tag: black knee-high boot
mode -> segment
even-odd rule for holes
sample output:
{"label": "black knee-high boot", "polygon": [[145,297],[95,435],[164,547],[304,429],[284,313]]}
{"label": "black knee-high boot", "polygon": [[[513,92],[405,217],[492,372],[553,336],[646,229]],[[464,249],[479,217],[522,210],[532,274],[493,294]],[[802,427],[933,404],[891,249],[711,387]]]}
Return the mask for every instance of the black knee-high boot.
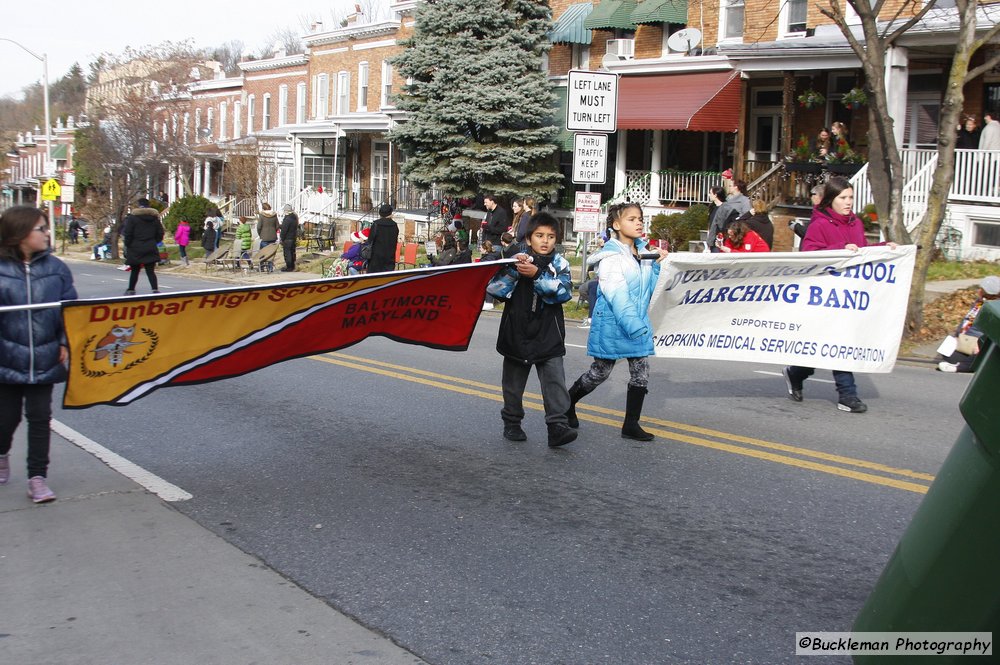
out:
{"label": "black knee-high boot", "polygon": [[624,421],[621,432],[621,437],[641,441],[649,441],[653,439],[653,435],[643,430],[639,425],[639,421],[644,401],[645,396],[648,392],[646,388],[629,385],[627,393],[626,410]]}
{"label": "black knee-high boot", "polygon": [[575,408],[576,404],[585,396],[594,390],[594,388],[584,388],[581,378],[578,378],[568,391],[571,402],[571,406],[567,412],[567,421],[568,426],[575,429],[579,427],[579,422]]}

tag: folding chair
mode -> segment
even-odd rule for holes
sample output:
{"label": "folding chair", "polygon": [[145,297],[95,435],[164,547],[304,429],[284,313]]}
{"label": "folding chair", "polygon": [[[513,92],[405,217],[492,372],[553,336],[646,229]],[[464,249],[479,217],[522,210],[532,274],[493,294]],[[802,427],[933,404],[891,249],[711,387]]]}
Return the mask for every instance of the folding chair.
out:
{"label": "folding chair", "polygon": [[260,249],[251,256],[251,263],[250,270],[255,270],[259,272],[273,272],[274,268],[274,257],[280,245],[277,243],[273,243]]}
{"label": "folding chair", "polygon": [[416,243],[406,243],[406,244],[403,250],[403,256],[402,260],[397,262],[396,267],[397,268],[407,269],[407,266],[414,268],[418,267],[416,258],[419,245]]}
{"label": "folding chair", "polygon": [[206,256],[204,260],[205,264],[205,271],[207,272],[210,266],[219,269],[221,268],[224,260],[232,249],[233,243],[230,243],[226,245],[222,245]]}

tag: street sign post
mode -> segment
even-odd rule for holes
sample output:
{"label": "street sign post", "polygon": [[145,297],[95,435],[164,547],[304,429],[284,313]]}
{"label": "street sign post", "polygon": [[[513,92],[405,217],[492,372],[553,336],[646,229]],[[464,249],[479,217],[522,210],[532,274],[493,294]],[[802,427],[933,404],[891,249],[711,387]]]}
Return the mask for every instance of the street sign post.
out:
{"label": "street sign post", "polygon": [[61,187],[58,181],[54,179],[49,179],[42,185],[41,192],[41,200],[54,201],[60,197],[61,191]]}
{"label": "street sign post", "polygon": [[606,169],[608,154],[608,136],[603,134],[585,134],[575,133],[574,138],[574,152],[572,178],[572,182],[576,184],[604,184],[606,180]]}

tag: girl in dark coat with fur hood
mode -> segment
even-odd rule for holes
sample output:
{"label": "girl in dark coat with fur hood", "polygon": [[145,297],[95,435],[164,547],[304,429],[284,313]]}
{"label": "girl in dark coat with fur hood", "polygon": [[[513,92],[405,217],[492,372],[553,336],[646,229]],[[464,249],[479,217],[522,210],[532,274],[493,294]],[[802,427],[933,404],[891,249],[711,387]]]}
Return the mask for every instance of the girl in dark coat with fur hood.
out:
{"label": "girl in dark coat with fur hood", "polygon": [[[23,412],[27,419],[27,463],[29,496],[36,504],[51,501],[57,498],[47,485],[47,470],[49,462],[51,399],[54,384],[65,380],[68,349],[59,308],[0,311],[0,485],[5,484],[10,476],[9,452]],[[48,218],[40,209],[16,205],[0,215],[0,307],[29,305],[77,299],[71,273],[63,262],[51,255],[48,243]]]}

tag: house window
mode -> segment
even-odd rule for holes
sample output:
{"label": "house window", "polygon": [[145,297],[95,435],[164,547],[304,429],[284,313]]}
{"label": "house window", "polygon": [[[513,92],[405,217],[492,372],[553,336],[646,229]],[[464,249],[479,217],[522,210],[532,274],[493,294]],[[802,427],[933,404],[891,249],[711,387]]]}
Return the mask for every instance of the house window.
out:
{"label": "house window", "polygon": [[198,108],[195,112],[195,143],[201,143],[201,135],[202,113],[202,109]]}
{"label": "house window", "polygon": [[390,63],[383,61],[382,66],[381,91],[380,107],[388,107],[394,105],[391,98],[392,94],[392,83],[393,69]]}
{"label": "house window", "polygon": [[268,130],[271,126],[271,94],[264,94],[262,102],[262,130]]}
{"label": "house window", "polygon": [[366,111],[367,107],[369,68],[368,62],[361,62],[358,67],[358,111]]}
{"label": "house window", "polygon": [[297,85],[296,98],[296,123],[300,124],[305,122],[306,114],[306,100],[307,96],[306,83],[302,82]]}
{"label": "house window", "polygon": [[1000,224],[985,220],[971,220],[973,223],[973,245],[1000,248]]}
{"label": "house window", "polygon": [[585,69],[589,67],[590,49],[589,45],[583,44],[571,44],[571,69]]}
{"label": "house window", "polygon": [[744,23],[745,0],[721,0],[720,23],[720,28],[719,33],[722,40],[741,40],[743,35]]}
{"label": "house window", "polygon": [[337,113],[343,115],[349,113],[349,98],[350,86],[349,73],[341,71],[338,76],[338,90]]}
{"label": "house window", "polygon": [[321,119],[327,116],[329,105],[329,78],[327,74],[319,74],[315,80],[315,87],[313,117],[316,119]]}
{"label": "house window", "polygon": [[247,130],[247,135],[251,135],[254,131],[255,100],[255,95],[249,95],[247,99],[247,120],[246,124]]}
{"label": "house window", "polygon": [[278,116],[278,126],[283,126],[287,124],[288,120],[288,85],[281,85],[279,89]]}
{"label": "house window", "polygon": [[324,191],[336,191],[343,188],[344,182],[344,156],[336,157],[332,155],[317,156],[303,155],[303,187],[311,187],[315,189],[322,187]]}
{"label": "house window", "polygon": [[228,118],[227,116],[228,106],[227,102],[221,102],[219,108],[219,140],[225,140],[227,135],[227,124]]}
{"label": "house window", "polygon": [[214,108],[208,108],[207,111],[207,120],[205,136],[207,142],[212,142],[213,138],[214,124]]}
{"label": "house window", "polygon": [[236,101],[238,102],[234,102],[233,111],[234,120],[233,135],[233,139],[240,138],[242,129],[241,121],[242,122],[241,114],[242,110],[242,102]]}
{"label": "house window", "polygon": [[190,120],[190,113],[186,111],[183,115],[182,136],[182,141],[184,145],[189,145]]}
{"label": "house window", "polygon": [[804,35],[807,25],[807,16],[808,0],[784,0],[781,6],[779,24],[781,27],[781,36],[799,36]]}

